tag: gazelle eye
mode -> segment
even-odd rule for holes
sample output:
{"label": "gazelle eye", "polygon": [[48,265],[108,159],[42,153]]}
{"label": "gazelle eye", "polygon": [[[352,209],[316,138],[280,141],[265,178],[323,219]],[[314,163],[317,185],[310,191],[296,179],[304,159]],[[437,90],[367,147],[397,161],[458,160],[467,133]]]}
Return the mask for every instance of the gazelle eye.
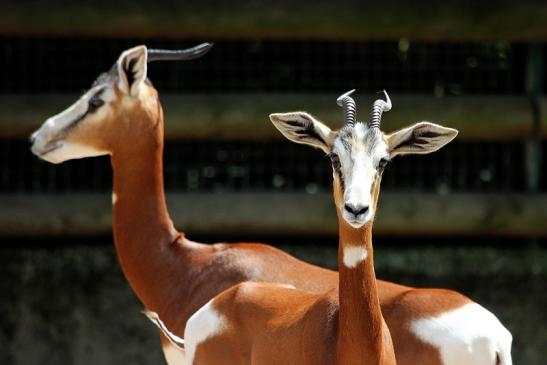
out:
{"label": "gazelle eye", "polygon": [[386,166],[389,161],[387,158],[383,158],[379,161],[378,166],[378,168],[381,170],[383,170]]}
{"label": "gazelle eye", "polygon": [[104,105],[104,101],[97,95],[95,95],[89,99],[89,104],[88,102],[89,110],[90,112],[95,110]]}
{"label": "gazelle eye", "polygon": [[331,161],[333,167],[336,171],[340,170],[341,166],[340,160],[337,154],[333,153],[329,154]]}

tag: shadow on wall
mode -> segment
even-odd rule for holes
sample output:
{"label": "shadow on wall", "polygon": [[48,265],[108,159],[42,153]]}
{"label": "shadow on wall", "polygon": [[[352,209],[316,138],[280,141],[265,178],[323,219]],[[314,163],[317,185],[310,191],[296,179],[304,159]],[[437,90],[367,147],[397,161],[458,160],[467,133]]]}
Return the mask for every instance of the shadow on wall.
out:
{"label": "shadow on wall", "polygon": [[49,364],[55,365],[68,364],[78,365],[108,364],[162,364],[164,360],[156,330],[146,322],[140,313],[141,306],[122,276],[113,248],[105,247],[76,246],[60,248],[0,249],[0,297],[0,310],[3,315],[0,321],[0,364],[18,365]]}

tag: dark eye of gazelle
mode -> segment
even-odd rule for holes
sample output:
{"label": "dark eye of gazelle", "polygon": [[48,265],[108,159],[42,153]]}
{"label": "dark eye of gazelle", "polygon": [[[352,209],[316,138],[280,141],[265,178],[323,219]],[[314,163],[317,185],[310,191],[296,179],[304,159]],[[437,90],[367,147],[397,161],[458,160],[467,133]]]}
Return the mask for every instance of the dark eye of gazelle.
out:
{"label": "dark eye of gazelle", "polygon": [[331,160],[332,165],[335,170],[338,171],[340,170],[341,166],[341,164],[338,155],[334,153],[330,153],[328,156]]}
{"label": "dark eye of gazelle", "polygon": [[383,158],[379,161],[378,165],[378,169],[380,170],[383,170],[386,166],[389,161],[387,158]]}
{"label": "dark eye of gazelle", "polygon": [[88,112],[92,112],[94,111],[103,105],[104,105],[104,100],[101,99],[100,96],[102,93],[102,89],[101,91],[95,94],[89,99],[88,106]]}

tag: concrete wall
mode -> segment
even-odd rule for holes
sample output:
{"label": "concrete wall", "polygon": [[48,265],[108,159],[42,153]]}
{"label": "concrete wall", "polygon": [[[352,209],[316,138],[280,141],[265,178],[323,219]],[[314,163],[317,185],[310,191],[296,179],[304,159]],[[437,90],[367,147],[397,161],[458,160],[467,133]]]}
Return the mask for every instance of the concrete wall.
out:
{"label": "concrete wall", "polygon": [[[14,242],[5,242],[0,249],[0,355],[0,364],[12,365],[57,364],[162,364],[162,356],[155,330],[140,313],[141,308],[122,275],[111,243],[107,239],[81,245],[78,241],[57,246]],[[456,243],[439,246],[388,245],[378,241],[375,256],[379,277],[414,285],[445,287],[457,289],[470,296],[495,313],[511,331],[515,337],[513,353],[515,364],[543,365],[547,339],[547,294],[545,287],[547,276],[547,248],[524,244],[518,247],[494,248],[486,246],[459,247]],[[336,259],[335,242],[328,246],[288,245],[281,248],[307,260],[333,267]]]}

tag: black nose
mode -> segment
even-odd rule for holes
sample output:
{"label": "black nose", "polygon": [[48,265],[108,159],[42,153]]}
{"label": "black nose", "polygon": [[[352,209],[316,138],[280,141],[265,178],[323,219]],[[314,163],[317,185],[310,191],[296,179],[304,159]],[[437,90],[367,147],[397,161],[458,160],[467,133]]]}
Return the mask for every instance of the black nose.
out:
{"label": "black nose", "polygon": [[347,212],[352,214],[357,217],[357,216],[366,214],[368,211],[369,207],[367,206],[354,205],[352,204],[346,203],[344,206],[344,208]]}

